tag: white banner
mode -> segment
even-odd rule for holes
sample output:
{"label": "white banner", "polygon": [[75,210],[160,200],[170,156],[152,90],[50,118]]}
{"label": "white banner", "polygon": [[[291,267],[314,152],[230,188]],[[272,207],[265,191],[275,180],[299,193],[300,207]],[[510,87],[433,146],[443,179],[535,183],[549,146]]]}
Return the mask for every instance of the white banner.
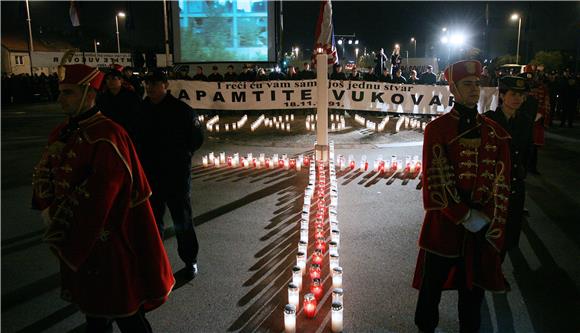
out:
{"label": "white banner", "polygon": [[[66,64],[84,64],[95,67],[107,67],[113,64],[119,64],[125,66],[131,66],[132,62],[131,55],[128,53],[99,53],[95,54],[94,52],[76,52],[73,56],[70,62],[66,62]],[[55,67],[59,65],[64,52],[32,52],[32,65],[35,67]]]}
{"label": "white banner", "polygon": [[[317,93],[316,80],[284,81],[230,82],[211,82],[172,80],[169,87],[172,94],[196,109],[235,110],[296,109],[316,108]],[[446,111],[453,103],[453,97],[450,93],[448,86],[408,85],[378,82],[354,81],[339,81],[331,80],[329,84],[329,107],[334,109],[427,114],[434,114]],[[479,109],[482,112],[495,108],[497,104],[497,88],[482,88]]]}

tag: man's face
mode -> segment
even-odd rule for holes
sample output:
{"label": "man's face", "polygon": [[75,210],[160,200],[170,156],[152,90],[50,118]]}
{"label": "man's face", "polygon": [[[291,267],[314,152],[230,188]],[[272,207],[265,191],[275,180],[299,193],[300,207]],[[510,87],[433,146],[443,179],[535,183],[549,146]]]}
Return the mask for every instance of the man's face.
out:
{"label": "man's face", "polygon": [[310,65],[309,64],[305,64],[304,66],[304,70],[308,71],[309,69],[310,71]]}
{"label": "man's face", "polygon": [[106,78],[106,85],[108,90],[116,90],[120,89],[122,85],[122,81],[121,78],[115,75],[108,75]]}
{"label": "man's face", "polygon": [[509,90],[501,96],[503,101],[503,104],[509,108],[513,110],[518,110],[524,101],[526,96],[527,95],[523,92],[511,90]]}
{"label": "man's face", "polygon": [[[79,85],[73,84],[59,84],[59,94],[58,101],[64,113],[68,115],[75,115],[78,110],[82,100],[83,90]],[[85,106],[87,102],[85,98]]]}
{"label": "man's face", "polygon": [[476,76],[468,76],[459,81],[454,83],[450,85],[451,92],[452,92],[456,101],[466,106],[471,108],[477,105],[480,95],[480,79]]}
{"label": "man's face", "polygon": [[147,82],[146,84],[146,88],[147,96],[155,103],[161,101],[166,94],[167,92],[167,83],[160,81],[156,82]]}
{"label": "man's face", "polygon": [[124,70],[123,73],[125,77],[131,77],[133,75],[133,71],[131,70]]}

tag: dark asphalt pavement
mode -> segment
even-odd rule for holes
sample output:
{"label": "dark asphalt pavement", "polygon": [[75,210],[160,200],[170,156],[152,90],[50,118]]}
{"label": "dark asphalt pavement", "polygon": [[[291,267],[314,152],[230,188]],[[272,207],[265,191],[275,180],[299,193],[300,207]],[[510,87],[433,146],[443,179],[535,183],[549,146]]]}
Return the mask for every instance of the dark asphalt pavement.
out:
{"label": "dark asphalt pavement", "polygon": [[[199,261],[200,276],[189,282],[179,281],[166,304],[148,315],[155,332],[283,332],[283,307],[287,301],[286,287],[295,261],[303,196],[307,181],[307,172],[255,169],[201,168],[201,156],[210,152],[298,155],[312,152],[315,134],[304,130],[304,116],[296,114],[295,132],[287,133],[262,128],[254,133],[210,133],[207,142],[194,157],[192,200],[197,231],[201,246]],[[547,145],[540,150],[539,165],[542,176],[529,176],[526,206],[530,212],[519,249],[509,254],[503,269],[513,289],[509,294],[486,295],[481,332],[580,332],[580,226],[578,219],[580,208],[580,129],[554,128],[547,133]],[[339,194],[338,217],[341,229],[341,265],[344,269],[344,314],[345,332],[416,332],[413,321],[417,291],[410,287],[417,253],[417,238],[423,215],[418,179],[385,178],[370,171],[355,171],[338,172]],[[59,299],[58,261],[40,240],[43,227],[37,212],[30,210],[30,174],[51,128],[59,122],[58,105],[2,107],[2,235],[2,332],[83,332],[84,316],[73,306]],[[347,130],[329,135],[336,145],[336,154],[353,155],[358,161],[363,154],[372,162],[380,153],[383,157],[421,155],[422,132],[418,130],[404,130],[394,134],[394,119],[389,122],[385,133],[373,133],[347,118]],[[439,332],[457,332],[456,292],[445,292],[441,304]],[[330,332],[330,298],[327,294],[320,312],[314,320],[297,317],[300,332]],[[175,272],[183,267],[177,255],[175,238],[165,239],[166,248]],[[250,116],[246,128],[256,117]]]}

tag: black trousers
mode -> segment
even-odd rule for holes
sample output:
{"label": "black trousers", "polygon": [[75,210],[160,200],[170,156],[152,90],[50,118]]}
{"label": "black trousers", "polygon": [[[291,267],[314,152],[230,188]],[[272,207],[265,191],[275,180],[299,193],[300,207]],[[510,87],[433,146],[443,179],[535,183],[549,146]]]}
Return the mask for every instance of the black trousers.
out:
{"label": "black trousers", "polygon": [[159,231],[161,237],[163,238],[165,227],[163,219],[167,206],[172,218],[177,241],[179,258],[187,265],[197,263],[197,258],[199,250],[199,243],[194,229],[192,212],[191,197],[191,178],[187,177],[179,187],[171,187],[160,185],[152,185],[153,193],[150,200]]}
{"label": "black trousers", "polygon": [[113,332],[112,324],[114,320],[122,333],[149,333],[153,332],[149,322],[145,317],[144,310],[140,310],[132,316],[121,318],[115,318],[113,319],[97,317],[86,316],[86,333],[106,333]]}
{"label": "black trousers", "polygon": [[[434,332],[439,323],[439,305],[443,286],[448,276],[449,271],[455,266],[458,270],[457,274],[461,277],[465,277],[465,266],[463,258],[449,258],[426,252],[422,283],[419,293],[415,316],[415,324],[422,332]],[[465,285],[465,279],[459,282],[458,297],[458,314],[461,333],[467,333],[478,332],[481,324],[481,307],[484,295],[484,289],[475,286],[470,290]]]}
{"label": "black trousers", "polygon": [[525,184],[524,180],[515,180],[510,185],[512,192],[509,197],[509,201],[508,214],[506,222],[505,235],[505,244],[501,254],[503,260],[505,257],[507,251],[518,247],[520,238],[523,221],[523,216],[525,200]]}
{"label": "black trousers", "polygon": [[532,171],[533,172],[537,172],[538,150],[539,146],[537,145],[533,145],[532,149],[530,150],[530,154],[528,162],[528,170]]}

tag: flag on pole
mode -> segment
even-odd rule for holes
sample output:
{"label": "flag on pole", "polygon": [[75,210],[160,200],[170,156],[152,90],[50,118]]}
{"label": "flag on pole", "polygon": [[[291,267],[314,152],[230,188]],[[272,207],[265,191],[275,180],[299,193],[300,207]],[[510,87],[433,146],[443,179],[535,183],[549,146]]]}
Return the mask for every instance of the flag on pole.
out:
{"label": "flag on pole", "polygon": [[71,22],[73,27],[77,27],[80,26],[79,15],[77,6],[74,0],[71,0],[70,3],[69,14]]}
{"label": "flag on pole", "polygon": [[320,11],[317,23],[314,51],[321,47],[328,56],[328,64],[336,64],[340,61],[338,59],[337,48],[336,50],[332,19],[332,7],[331,0],[323,0],[321,3]]}

